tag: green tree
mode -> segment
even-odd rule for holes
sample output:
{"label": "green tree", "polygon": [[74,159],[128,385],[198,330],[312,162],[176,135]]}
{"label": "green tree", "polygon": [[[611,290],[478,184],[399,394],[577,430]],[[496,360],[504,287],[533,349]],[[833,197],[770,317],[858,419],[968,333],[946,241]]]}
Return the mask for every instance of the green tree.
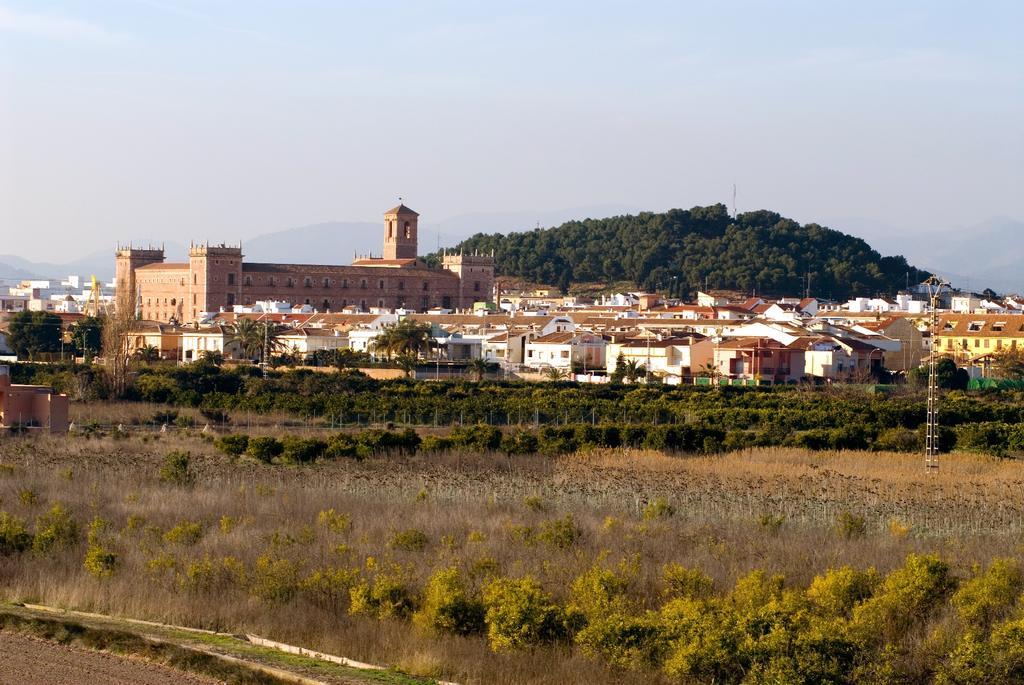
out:
{"label": "green tree", "polygon": [[150,363],[160,360],[160,354],[159,350],[155,345],[148,344],[136,349],[133,356],[139,361]]}
{"label": "green tree", "polygon": [[229,331],[229,335],[226,341],[228,345],[237,345],[245,356],[250,359],[262,358],[264,328],[262,323],[250,318],[241,318],[236,321]]}
{"label": "green tree", "polygon": [[46,353],[56,353],[61,350],[62,330],[62,322],[60,317],[53,313],[38,311],[23,311],[11,316],[8,326],[8,343],[18,357],[27,357],[30,361],[34,361],[38,355]]}
{"label": "green tree", "polygon": [[87,357],[96,356],[100,351],[102,346],[104,322],[102,318],[89,316],[80,320],[71,327],[71,341],[77,353]]}
{"label": "green tree", "polygon": [[405,355],[420,356],[431,348],[432,340],[430,324],[423,323],[407,318],[383,330],[372,341],[373,350],[380,352],[388,358]]}
{"label": "green tree", "polygon": [[495,365],[482,358],[475,358],[468,363],[467,369],[473,376],[476,382],[481,382],[486,374],[490,372],[494,367]]}
{"label": "green tree", "polygon": [[418,364],[418,360],[416,356],[412,354],[402,354],[397,357],[395,361],[399,368],[405,372],[406,377],[411,378],[414,376]]}
{"label": "green tree", "polygon": [[567,370],[551,367],[544,370],[543,374],[547,380],[554,382],[568,379],[569,375]]}
{"label": "green tree", "polygon": [[1020,380],[1024,379],[1024,348],[1008,348],[994,354],[994,364],[997,371],[1002,378],[1013,380]]}

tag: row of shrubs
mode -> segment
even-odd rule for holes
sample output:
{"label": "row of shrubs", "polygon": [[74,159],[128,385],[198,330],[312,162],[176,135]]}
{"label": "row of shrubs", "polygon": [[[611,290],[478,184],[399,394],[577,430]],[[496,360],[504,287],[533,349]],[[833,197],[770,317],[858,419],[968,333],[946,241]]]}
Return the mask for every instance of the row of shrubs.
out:
{"label": "row of shrubs", "polygon": [[[253,437],[243,434],[224,435],[216,440],[215,445],[226,454],[236,456],[244,454],[265,462],[305,463],[323,459],[347,457],[362,458],[385,453],[432,453],[458,449],[514,455],[537,454],[559,455],[590,448],[615,448],[624,447],[672,452],[710,454],[759,447],[787,446],[816,450],[870,449],[878,451],[915,452],[923,449],[924,429],[889,428],[875,434],[862,427],[835,429],[821,428],[790,434],[775,430],[749,431],[736,430],[728,431],[708,426],[672,425],[655,426],[607,424],[603,425],[577,424],[562,426],[549,426],[534,430],[515,429],[504,431],[494,426],[480,425],[453,428],[447,435],[430,434],[422,436],[410,428],[397,431],[372,429],[349,433],[333,433],[327,437],[269,436]],[[981,423],[940,429],[940,448],[946,451],[956,448],[1001,456],[1024,452],[1024,425]]]}

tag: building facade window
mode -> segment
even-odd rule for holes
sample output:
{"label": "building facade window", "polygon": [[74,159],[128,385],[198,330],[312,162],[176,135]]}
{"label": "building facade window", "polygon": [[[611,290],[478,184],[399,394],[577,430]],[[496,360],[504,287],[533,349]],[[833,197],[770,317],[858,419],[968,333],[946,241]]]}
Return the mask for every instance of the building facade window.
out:
{"label": "building facade window", "polygon": [[230,285],[235,285],[235,274],[233,273],[228,273],[227,276],[227,284]]}
{"label": "building facade window", "polygon": [[309,277],[305,277],[304,280],[304,287],[309,288],[313,287],[312,286],[312,279]]}

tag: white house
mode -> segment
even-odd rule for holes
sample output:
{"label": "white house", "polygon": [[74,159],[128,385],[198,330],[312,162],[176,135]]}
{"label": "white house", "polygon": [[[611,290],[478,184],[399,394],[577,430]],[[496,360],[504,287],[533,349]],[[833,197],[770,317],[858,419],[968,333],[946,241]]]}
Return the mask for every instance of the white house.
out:
{"label": "white house", "polygon": [[534,368],[554,368],[564,370],[571,370],[574,364],[589,369],[605,368],[606,341],[600,336],[588,333],[565,331],[540,336],[526,343],[526,352],[525,365]]}
{"label": "white house", "polygon": [[205,353],[218,353],[227,358],[240,359],[244,357],[241,347],[237,342],[229,342],[232,335],[230,329],[222,324],[203,328],[182,328],[180,341],[181,349],[181,359],[186,362],[201,359]]}
{"label": "white house", "polygon": [[884,350],[870,343],[846,337],[830,336],[823,336],[818,338],[807,340],[804,355],[804,373],[809,376],[834,380],[842,379],[859,372],[868,372],[882,365],[884,358]]}
{"label": "white house", "polygon": [[692,375],[691,346],[700,336],[690,336],[666,337],[648,334],[616,342],[608,343],[606,351],[607,372],[610,374],[615,372],[620,362],[624,363],[632,361],[648,370],[653,374],[665,379],[678,379]]}
{"label": "white house", "polygon": [[306,356],[319,351],[346,349],[349,345],[349,337],[338,330],[332,329],[302,327],[285,331],[277,336],[280,348],[302,356]]}

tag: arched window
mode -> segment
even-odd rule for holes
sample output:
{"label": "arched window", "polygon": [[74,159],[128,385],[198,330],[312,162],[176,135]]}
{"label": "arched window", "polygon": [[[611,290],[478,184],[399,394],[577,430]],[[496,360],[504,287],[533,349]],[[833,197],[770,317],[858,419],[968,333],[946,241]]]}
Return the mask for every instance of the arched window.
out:
{"label": "arched window", "polygon": [[308,288],[312,287],[312,279],[309,277],[305,277],[304,282],[304,287]]}
{"label": "arched window", "polygon": [[366,289],[367,287],[367,281],[366,279],[362,279],[361,282],[361,289]]}
{"label": "arched window", "polygon": [[322,280],[322,287],[325,288],[329,288],[330,283],[330,279],[326,277],[325,276]]}
{"label": "arched window", "polygon": [[379,286],[378,284],[379,289],[384,289],[384,280],[382,279],[380,280],[379,281]]}
{"label": "arched window", "polygon": [[406,221],[404,224],[404,228],[405,236],[406,240],[411,239],[411,226],[410,222]]}
{"label": "arched window", "polygon": [[248,287],[252,287],[252,277],[247,275],[244,280],[244,285]]}
{"label": "arched window", "polygon": [[398,289],[400,290],[404,290],[404,281],[400,280],[398,283]]}
{"label": "arched window", "polygon": [[322,310],[327,312],[330,308],[330,304],[329,300],[325,299],[324,298],[322,305]]}

